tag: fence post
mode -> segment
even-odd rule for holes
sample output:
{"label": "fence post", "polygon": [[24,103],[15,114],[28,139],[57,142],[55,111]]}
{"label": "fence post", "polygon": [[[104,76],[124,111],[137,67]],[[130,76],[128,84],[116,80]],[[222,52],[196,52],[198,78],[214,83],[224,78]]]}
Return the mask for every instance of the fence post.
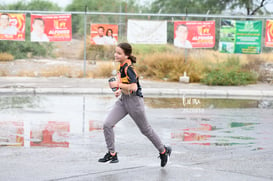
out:
{"label": "fence post", "polygon": [[261,37],[261,52],[259,53],[262,53],[262,51],[265,47],[265,43],[266,31],[266,19],[262,19],[262,30],[261,34],[262,32]]}
{"label": "fence post", "polygon": [[[187,63],[187,55],[188,51],[187,53],[187,48],[183,48],[185,49],[184,53],[185,52],[184,56],[185,55],[184,63]],[[187,7],[186,10],[186,15],[185,20],[187,21],[188,20],[188,16]]]}
{"label": "fence post", "polygon": [[86,40],[87,34],[86,30],[87,28],[86,23],[87,25],[86,21],[87,11],[87,5],[85,5],[85,9],[84,20],[84,71],[83,76],[85,79],[86,75]]}

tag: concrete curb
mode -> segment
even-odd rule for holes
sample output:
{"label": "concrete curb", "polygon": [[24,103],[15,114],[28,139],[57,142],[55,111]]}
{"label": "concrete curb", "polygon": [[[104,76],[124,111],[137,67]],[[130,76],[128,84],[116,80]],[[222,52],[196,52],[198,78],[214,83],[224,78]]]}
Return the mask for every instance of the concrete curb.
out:
{"label": "concrete curb", "polygon": [[[143,88],[143,92],[145,96],[186,96],[205,97],[209,97],[232,98],[248,98],[261,99],[266,98],[270,99],[273,98],[273,91],[268,90],[215,90],[193,89],[161,88]],[[100,94],[104,95],[111,94],[112,96],[113,92],[108,88],[0,88],[0,94],[34,94],[32,95],[41,94],[96,94]]]}
{"label": "concrete curb", "polygon": [[[70,94],[97,94],[101,95],[114,94],[108,86],[108,79],[101,79],[79,78],[62,78],[58,77],[48,78],[40,78],[18,77],[0,77],[0,94]],[[243,98],[264,99],[273,99],[273,86],[270,84],[254,84],[243,86],[206,86],[206,85],[191,83],[193,84],[184,84],[173,82],[162,82],[143,80],[141,82],[144,96],[174,96],[179,97],[183,96],[206,97],[235,98],[239,99]]]}

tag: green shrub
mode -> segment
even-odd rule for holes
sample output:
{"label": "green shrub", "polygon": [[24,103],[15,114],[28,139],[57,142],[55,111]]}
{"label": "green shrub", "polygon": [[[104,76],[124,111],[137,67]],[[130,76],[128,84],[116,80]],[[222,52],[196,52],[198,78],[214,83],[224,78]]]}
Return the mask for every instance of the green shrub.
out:
{"label": "green shrub", "polygon": [[242,65],[240,65],[240,63],[239,58],[228,58],[228,60],[227,61],[220,64],[217,64],[217,67],[211,68],[209,71],[207,68],[207,72],[205,76],[201,80],[202,83],[209,85],[246,85],[252,83],[256,83],[257,79],[256,73],[244,70]]}
{"label": "green shrub", "polygon": [[22,42],[16,41],[0,41],[0,49],[2,52],[6,52],[14,56],[15,59],[20,59],[27,58],[29,53],[33,54],[32,55],[32,56],[47,57],[52,55],[52,51],[54,47],[53,47],[52,43],[46,43],[32,42],[26,41]]}
{"label": "green shrub", "polygon": [[255,75],[251,72],[240,72],[239,70],[233,69],[235,70],[224,71],[219,69],[215,69],[210,72],[202,79],[201,80],[202,83],[209,85],[246,85],[252,83],[256,83],[257,79]]}

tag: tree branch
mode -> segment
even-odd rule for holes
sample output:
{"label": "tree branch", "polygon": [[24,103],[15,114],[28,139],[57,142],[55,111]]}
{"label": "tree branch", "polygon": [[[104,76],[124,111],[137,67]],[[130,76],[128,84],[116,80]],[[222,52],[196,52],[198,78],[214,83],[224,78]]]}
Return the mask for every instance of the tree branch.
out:
{"label": "tree branch", "polygon": [[266,0],[262,0],[259,6],[253,10],[251,14],[249,15],[254,15],[260,8],[264,7],[265,3]]}

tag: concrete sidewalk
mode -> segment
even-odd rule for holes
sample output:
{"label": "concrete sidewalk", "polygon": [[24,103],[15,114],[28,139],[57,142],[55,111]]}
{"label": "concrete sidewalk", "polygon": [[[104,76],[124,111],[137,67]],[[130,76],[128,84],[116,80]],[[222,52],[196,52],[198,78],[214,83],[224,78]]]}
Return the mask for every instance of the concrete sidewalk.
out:
{"label": "concrete sidewalk", "polygon": [[[77,78],[72,78],[54,77],[48,78],[40,77],[42,78],[19,77],[0,77],[0,94],[112,94],[112,92],[108,86],[108,79]],[[273,98],[273,85],[261,83],[244,86],[209,86],[201,84],[194,83],[186,84],[175,82],[152,81],[148,80],[141,80],[141,84],[143,89],[144,96],[178,96],[185,95],[205,97],[237,98],[253,98],[258,99],[269,98]]]}

